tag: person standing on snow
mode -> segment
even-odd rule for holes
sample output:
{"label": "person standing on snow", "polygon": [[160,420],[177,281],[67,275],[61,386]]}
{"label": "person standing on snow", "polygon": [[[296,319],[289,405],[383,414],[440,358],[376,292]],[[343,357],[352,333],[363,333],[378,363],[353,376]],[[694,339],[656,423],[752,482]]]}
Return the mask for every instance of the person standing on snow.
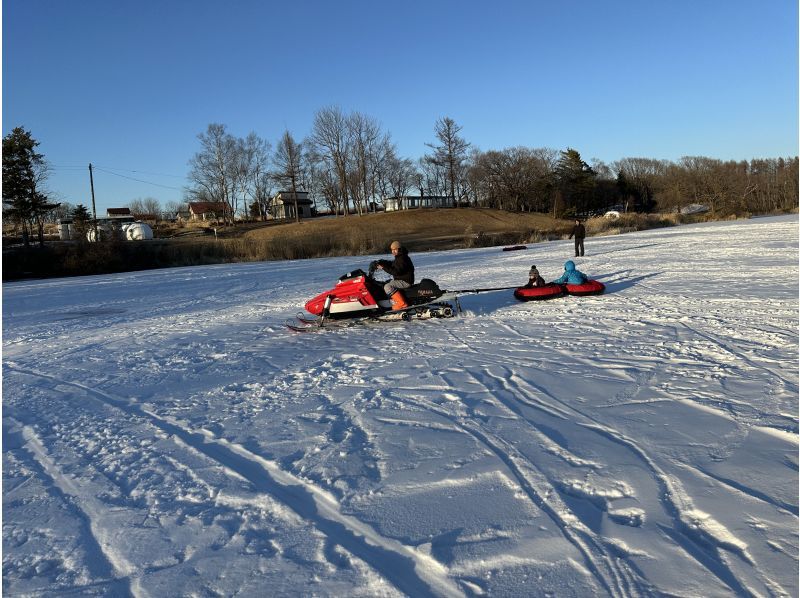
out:
{"label": "person standing on snow", "polygon": [[399,241],[393,241],[389,247],[394,257],[394,261],[382,260],[378,261],[377,268],[382,269],[393,276],[393,279],[384,285],[384,291],[389,298],[392,304],[392,310],[399,310],[408,307],[406,299],[401,290],[409,287],[414,284],[414,266],[406,250]]}
{"label": "person standing on snow", "polygon": [[570,260],[566,262],[564,267],[565,271],[562,276],[552,282],[556,284],[568,284],[577,285],[586,283],[589,279],[585,274],[576,269],[573,261]]}
{"label": "person standing on snow", "polygon": [[575,224],[568,238],[574,238],[575,248],[575,257],[579,257],[584,255],[584,248],[585,228],[579,219],[575,219]]}

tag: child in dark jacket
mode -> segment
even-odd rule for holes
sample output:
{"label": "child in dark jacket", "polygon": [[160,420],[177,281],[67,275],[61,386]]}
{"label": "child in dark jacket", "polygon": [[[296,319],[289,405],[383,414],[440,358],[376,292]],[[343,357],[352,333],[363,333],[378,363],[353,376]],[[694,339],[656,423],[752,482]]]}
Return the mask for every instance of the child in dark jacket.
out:
{"label": "child in dark jacket", "polygon": [[532,266],[529,272],[529,278],[528,283],[523,288],[531,288],[544,286],[546,284],[545,280],[541,276],[538,271],[536,265],[532,265]]}

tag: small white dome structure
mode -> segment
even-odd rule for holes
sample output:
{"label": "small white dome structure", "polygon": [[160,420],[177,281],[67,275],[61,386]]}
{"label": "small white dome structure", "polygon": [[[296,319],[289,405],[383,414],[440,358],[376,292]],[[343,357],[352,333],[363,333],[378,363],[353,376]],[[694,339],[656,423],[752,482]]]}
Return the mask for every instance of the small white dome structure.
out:
{"label": "small white dome structure", "polygon": [[123,226],[124,239],[132,241],[137,240],[148,240],[153,239],[153,232],[150,226],[143,222],[133,222]]}

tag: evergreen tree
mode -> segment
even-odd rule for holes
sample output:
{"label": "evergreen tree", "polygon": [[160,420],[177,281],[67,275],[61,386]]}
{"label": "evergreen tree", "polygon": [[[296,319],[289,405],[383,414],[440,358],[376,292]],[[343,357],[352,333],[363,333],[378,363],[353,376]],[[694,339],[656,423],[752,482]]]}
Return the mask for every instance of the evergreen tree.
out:
{"label": "evergreen tree", "polygon": [[46,165],[43,155],[35,151],[40,142],[35,141],[29,132],[18,126],[3,138],[2,148],[3,192],[4,215],[21,225],[23,240],[27,246],[34,224],[38,230],[39,244],[44,245],[43,231],[44,216],[59,205],[50,203],[47,197],[38,187],[46,175]]}
{"label": "evergreen tree", "polygon": [[91,216],[87,207],[82,204],[78,204],[72,212],[73,225],[76,235],[79,240],[85,241],[91,220]]}
{"label": "evergreen tree", "polygon": [[72,211],[72,217],[74,221],[82,222],[87,223],[91,217],[88,211],[88,208],[82,204],[80,204]]}
{"label": "evergreen tree", "polygon": [[561,192],[565,205],[565,213],[571,213],[577,215],[585,212],[591,203],[596,185],[596,173],[581,157],[579,151],[569,148],[562,152],[555,169],[555,174],[558,188]]}

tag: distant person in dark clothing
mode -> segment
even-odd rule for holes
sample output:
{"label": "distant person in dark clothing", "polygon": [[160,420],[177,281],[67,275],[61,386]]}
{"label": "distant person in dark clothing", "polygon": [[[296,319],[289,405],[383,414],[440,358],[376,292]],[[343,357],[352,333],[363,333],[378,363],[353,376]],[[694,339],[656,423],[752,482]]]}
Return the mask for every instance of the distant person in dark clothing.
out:
{"label": "distant person in dark clothing", "polygon": [[574,238],[575,248],[575,257],[584,256],[584,249],[585,227],[577,218],[575,224],[568,238]]}
{"label": "distant person in dark clothing", "polygon": [[541,276],[538,271],[536,265],[532,265],[532,266],[529,272],[529,279],[528,283],[523,288],[531,288],[544,286],[546,284],[545,280]]}
{"label": "distant person in dark clothing", "polygon": [[391,301],[393,310],[400,310],[409,306],[401,289],[405,289],[414,284],[414,266],[406,250],[399,241],[393,241],[389,247],[394,257],[394,261],[382,260],[378,261],[377,268],[382,269],[392,275],[393,279],[384,285],[384,290]]}

